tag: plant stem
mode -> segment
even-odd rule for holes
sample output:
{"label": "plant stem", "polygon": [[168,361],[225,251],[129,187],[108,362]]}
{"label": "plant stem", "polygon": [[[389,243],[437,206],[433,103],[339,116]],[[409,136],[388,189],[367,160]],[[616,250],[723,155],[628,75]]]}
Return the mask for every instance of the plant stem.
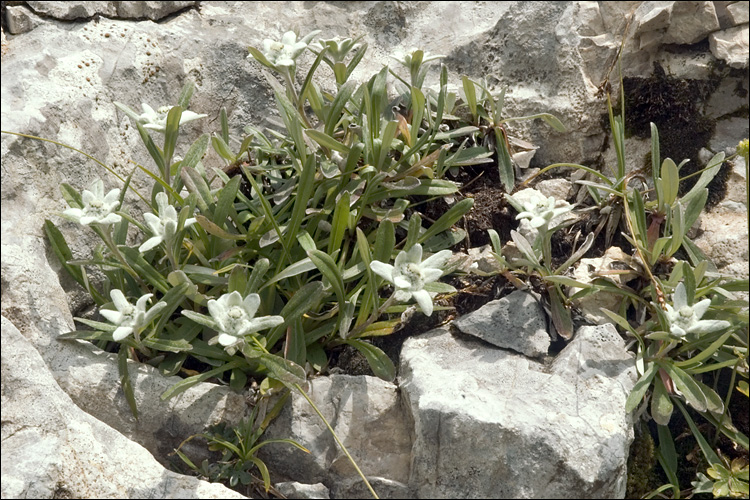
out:
{"label": "plant stem", "polygon": [[132,268],[117,247],[113,240],[109,230],[109,225],[106,230],[99,227],[91,226],[104,242],[116,258],[123,264],[124,268],[139,284],[145,293],[150,293],[148,286],[138,275]]}
{"label": "plant stem", "polygon": [[294,386],[308,402],[324,423],[332,435],[334,439],[356,470],[375,499],[379,499],[379,497],[374,490],[356,463],[327,420],[304,390],[298,384],[294,384]]}

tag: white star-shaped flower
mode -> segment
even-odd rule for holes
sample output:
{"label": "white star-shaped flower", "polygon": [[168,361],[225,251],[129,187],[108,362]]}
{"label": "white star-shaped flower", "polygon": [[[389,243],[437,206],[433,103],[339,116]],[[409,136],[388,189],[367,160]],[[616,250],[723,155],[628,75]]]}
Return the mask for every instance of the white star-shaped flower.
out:
{"label": "white star-shaped flower", "polygon": [[83,204],[83,208],[69,208],[62,213],[68,219],[77,222],[83,225],[98,224],[111,224],[119,222],[122,219],[120,215],[113,213],[119,206],[120,189],[116,188],[104,195],[104,187],[102,179],[96,179],[91,185],[88,190],[84,190],[81,197]]}
{"label": "white star-shaped flower", "polygon": [[129,303],[120,289],[112,289],[110,295],[117,310],[100,309],[100,314],[118,327],[113,333],[113,340],[119,341],[136,332],[140,333],[167,304],[164,302],[159,302],[153,306],[150,310],[146,311],[146,304],[153,294],[149,293],[142,296],[138,299],[135,306]]}
{"label": "white star-shaped flower", "polygon": [[402,303],[414,298],[425,315],[430,316],[433,311],[433,303],[431,294],[424,289],[425,284],[437,281],[443,274],[442,268],[446,263],[453,253],[449,250],[443,250],[422,261],[423,250],[421,244],[416,244],[408,251],[401,251],[397,256],[393,266],[376,260],[371,262],[371,270],[395,286],[394,298]]}
{"label": "white star-shaped flower", "polygon": [[[174,237],[177,230],[178,219],[178,215],[175,208],[171,205],[169,205],[166,193],[161,192],[156,195],[156,202],[158,206],[158,216],[152,213],[145,213],[144,217],[154,236],[145,241],[139,248],[139,252],[143,253],[157,246],[163,241],[170,242]],[[185,221],[184,228],[187,228],[196,222],[196,218],[190,218]]]}
{"label": "white star-shaped flower", "polygon": [[284,322],[284,318],[280,316],[267,316],[255,318],[256,313],[260,305],[260,296],[254,293],[248,295],[244,300],[238,291],[223,295],[218,299],[209,300],[207,306],[210,314],[216,324],[219,334],[213,344],[217,341],[225,348],[233,349],[244,341],[245,335],[264,329],[274,327]]}
{"label": "white star-shaped flower", "polygon": [[[137,117],[137,121],[142,124],[144,128],[151,129],[163,133],[166,131],[167,117],[169,112],[173,106],[163,106],[155,110],[145,103],[142,103],[143,113]],[[179,126],[188,122],[208,116],[205,114],[198,114],[188,110],[183,110],[181,116]]]}
{"label": "white star-shaped flower", "polygon": [[266,39],[263,42],[264,49],[263,54],[270,64],[277,68],[293,68],[297,57],[304,51],[308,45],[304,40],[297,41],[297,35],[292,31],[287,31],[282,37],[281,41]]}
{"label": "white star-shaped flower", "polygon": [[556,208],[557,202],[554,197],[545,198],[541,193],[536,192],[537,196],[532,196],[522,201],[516,200],[518,204],[522,207],[522,211],[516,216],[516,220],[527,219],[532,228],[546,227],[553,219],[574,209],[572,205],[568,205]]}
{"label": "white star-shaped flower", "polygon": [[689,334],[703,334],[717,331],[730,326],[730,322],[723,320],[701,320],[710,305],[711,300],[707,298],[693,305],[687,304],[687,293],[683,283],[679,283],[675,289],[674,298],[674,306],[666,304],[667,309],[666,314],[670,324],[670,331],[674,336],[682,338]]}

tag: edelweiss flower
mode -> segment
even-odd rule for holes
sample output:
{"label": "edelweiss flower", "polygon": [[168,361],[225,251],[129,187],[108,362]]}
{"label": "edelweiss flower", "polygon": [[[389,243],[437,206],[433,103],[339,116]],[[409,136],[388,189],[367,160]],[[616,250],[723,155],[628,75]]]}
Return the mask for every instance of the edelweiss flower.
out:
{"label": "edelweiss flower", "polygon": [[453,253],[449,250],[443,250],[422,261],[423,250],[421,244],[416,244],[408,251],[402,251],[397,255],[394,265],[387,264],[379,261],[372,261],[370,267],[377,274],[393,284],[396,289],[394,295],[395,299],[401,302],[406,302],[413,297],[416,301],[425,315],[430,316],[433,311],[432,295],[424,289],[425,284],[438,280],[443,274],[442,268]]}
{"label": "edelweiss flower", "polygon": [[263,42],[264,49],[263,54],[269,63],[277,69],[294,67],[296,58],[308,47],[308,41],[320,31],[318,30],[297,41],[297,35],[292,31],[285,32],[280,42],[269,39],[265,39]]}
{"label": "edelweiss flower", "polygon": [[209,299],[207,306],[210,314],[217,324],[219,335],[215,338],[224,348],[233,348],[244,341],[244,335],[276,326],[284,322],[284,318],[280,316],[269,316],[254,318],[260,304],[260,296],[254,293],[250,294],[243,300],[241,295],[237,290],[231,293],[222,295],[219,299]]}
{"label": "edelweiss flower", "polygon": [[687,302],[687,293],[683,283],[679,283],[675,289],[674,298],[674,306],[666,305],[667,310],[666,313],[670,323],[670,332],[677,337],[684,337],[688,334],[703,334],[713,332],[730,326],[730,322],[723,320],[700,320],[710,305],[711,300],[707,298],[691,306]]}
{"label": "edelweiss flower", "polygon": [[521,209],[519,214],[516,216],[516,220],[524,219],[528,219],[529,223],[532,228],[546,228],[549,223],[555,218],[572,210],[573,206],[571,205],[555,208],[556,200],[552,197],[545,198],[542,194],[532,190],[529,197],[517,198],[515,194],[510,200],[515,202],[514,206]]}
{"label": "edelweiss flower", "polygon": [[119,222],[122,219],[120,215],[113,213],[119,207],[119,202],[120,188],[112,189],[105,197],[103,182],[101,179],[96,179],[91,185],[88,190],[84,190],[82,196],[83,208],[70,208],[64,211],[63,215],[67,218],[83,225],[98,224],[110,224]]}
{"label": "edelweiss flower", "polygon": [[131,305],[126,299],[122,291],[118,289],[114,289],[109,293],[117,310],[100,309],[100,314],[118,327],[113,333],[113,339],[118,342],[131,334],[142,331],[167,304],[164,302],[159,302],[153,306],[150,310],[146,311],[146,303],[154,295],[150,293],[142,296],[138,299],[135,306]]}
{"label": "edelweiss flower", "polygon": [[[163,241],[172,241],[177,230],[178,216],[175,208],[168,204],[168,199],[166,193],[161,192],[156,195],[156,200],[158,207],[158,216],[152,213],[145,213],[144,218],[151,229],[154,236],[145,241],[139,248],[139,252],[143,253],[157,246]],[[196,222],[196,218],[190,218],[185,221],[184,228],[187,228]]]}
{"label": "edelweiss flower", "polygon": [[[143,113],[137,117],[137,121],[142,124],[144,128],[151,129],[163,133],[166,131],[167,116],[173,106],[162,106],[156,111],[147,104],[142,102]],[[198,114],[187,110],[183,110],[180,120],[180,125],[209,115],[204,114]]]}

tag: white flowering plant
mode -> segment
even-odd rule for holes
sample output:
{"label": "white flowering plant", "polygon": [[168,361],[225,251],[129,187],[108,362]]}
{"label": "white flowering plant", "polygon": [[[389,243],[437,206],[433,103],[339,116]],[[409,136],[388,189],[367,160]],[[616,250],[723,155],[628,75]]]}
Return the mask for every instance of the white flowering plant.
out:
{"label": "white flowering plant", "polygon": [[[619,308],[601,311],[635,342],[638,380],[626,403],[627,411],[640,409],[638,413],[656,421],[659,435],[659,462],[670,481],[658,491],[671,488],[676,496],[681,490],[677,474],[677,458],[669,424],[675,406],[683,414],[708,464],[718,471],[724,464],[693,421],[697,414],[712,424],[714,436],[722,434],[738,446],[748,450],[748,436],[732,424],[729,405],[736,389],[747,397],[748,308],[746,300],[738,300],[732,292],[748,292],[748,280],[721,276],[714,265],[688,235],[705,207],[710,183],[724,163],[740,156],[747,157],[747,141],[740,142],[736,156],[728,157],[722,152],[716,154],[705,167],[690,175],[682,176],[680,170],[687,160],[677,164],[669,157],[661,161],[658,128],[651,123],[651,175],[649,180],[641,171],[627,172],[625,156],[624,94],[620,114],[616,117],[610,103],[609,114],[617,163],[613,169],[614,177],[586,166],[569,163],[554,164],[540,170],[523,183],[528,184],[537,176],[555,168],[566,167],[583,171],[588,177],[578,181],[595,205],[587,210],[594,228],[580,247],[586,247],[603,232],[605,247],[610,246],[619,227],[626,243],[632,247],[637,266],[626,271],[639,277],[625,282],[601,275],[585,283],[571,277],[567,268],[577,259],[569,260],[554,269],[549,268],[549,235],[566,226],[564,221],[553,222],[568,208],[541,196],[527,202],[518,199],[518,193],[505,197],[518,212],[518,218],[538,232],[525,232],[531,241],[514,230],[511,234],[513,242],[523,256],[514,263],[540,275],[549,288],[553,284],[561,293],[549,293],[552,319],[569,309],[559,307],[561,303],[572,305],[585,296],[605,291],[621,296]],[[496,234],[492,238],[495,252],[507,270],[512,269]],[[699,176],[690,189],[681,189],[684,179]],[[719,378],[730,380],[725,394],[720,395]],[[576,292],[562,293],[564,288],[573,288]],[[699,484],[705,489],[708,478]],[[738,491],[745,487],[735,482]]]}
{"label": "white flowering plant", "polygon": [[[461,90],[449,85],[447,68],[420,49],[397,56],[409,77],[385,67],[362,84],[350,79],[368,47],[355,38],[312,40],[318,33],[286,33],[249,50],[249,58],[271,71],[262,71],[275,97],[284,131],[231,127],[227,111],[219,110],[219,131],[202,134],[189,145],[178,143],[186,129],[206,125],[208,115],[188,110],[194,86],[186,84],[175,105],[153,108],[144,102],[141,113],[116,103],[135,126],[155,167],[139,166],[124,180],[103,164],[122,183],[106,191],[103,180],[96,180],[82,193],[65,182],[60,188],[69,207],[58,215],[97,234],[103,242],[88,259],[76,259],[55,223],[45,221],[47,236],[64,269],[91,294],[102,320],[75,318],[87,328],[64,334],[63,339],[86,339],[118,352],[123,391],[136,416],[135,398],[126,365],[129,359],[145,360],[167,375],[191,374],[162,394],[165,400],[212,376],[240,391],[254,379],[266,395],[291,387],[302,393],[308,374],[327,371],[333,351],[349,345],[363,354],[374,374],[388,381],[396,377],[393,361],[368,339],[392,334],[400,328],[402,313],[415,308],[427,317],[449,308],[439,299],[457,290],[440,280],[452,271],[448,262],[454,246],[464,241],[467,232],[457,224],[472,209],[473,201],[449,175],[467,166],[496,162],[500,181],[520,223],[534,231],[509,233],[522,258],[505,260],[497,233],[490,236],[507,280],[522,288],[540,277],[556,330],[568,339],[574,330],[571,308],[577,298],[603,290],[622,294],[622,308],[607,315],[638,343],[639,380],[627,403],[630,410],[650,400],[652,418],[665,427],[674,406],[685,401],[734,441],[744,445],[748,438],[732,426],[726,401],[699,378],[731,367],[733,375],[747,378],[747,311],[730,298],[731,291],[747,290],[747,283],[718,276],[686,235],[705,205],[705,187],[726,158],[716,155],[687,194],[678,196],[680,166],[658,157],[658,135],[655,140],[653,189],[633,187],[638,176],[625,173],[623,121],[611,116],[619,162],[614,179],[582,164],[554,164],[539,172],[562,166],[581,169],[594,177],[582,181],[603,221],[564,257],[552,255],[552,236],[571,227],[572,204],[547,197],[523,200],[515,183],[521,167],[506,128],[509,121],[541,119],[559,132],[565,129],[557,118],[546,113],[514,118],[503,117],[504,93],[492,94],[485,85],[463,76]],[[636,287],[622,285],[601,277],[589,284],[569,277],[568,268],[589,251],[604,226],[609,236],[620,227],[646,270]],[[334,72],[336,92],[324,92],[314,78],[322,62]],[[130,186],[135,171],[145,172],[155,183],[146,196]],[[147,205],[142,217],[132,216],[124,195],[131,191]],[[443,213],[431,218],[423,212],[424,202],[446,199]],[[437,70],[437,87],[423,87],[430,67]],[[184,367],[188,360],[206,368],[196,376]],[[571,297],[564,293],[567,286],[581,289]],[[310,67],[298,82],[297,67]],[[91,268],[100,271],[100,279],[91,280]],[[397,95],[387,91],[392,82]]]}

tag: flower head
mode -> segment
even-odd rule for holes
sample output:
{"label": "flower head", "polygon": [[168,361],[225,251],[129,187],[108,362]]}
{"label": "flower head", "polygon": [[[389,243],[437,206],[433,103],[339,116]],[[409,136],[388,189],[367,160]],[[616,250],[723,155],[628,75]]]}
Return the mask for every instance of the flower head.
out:
{"label": "flower head", "polygon": [[223,295],[218,299],[210,299],[207,305],[210,315],[216,323],[219,334],[215,340],[225,348],[233,349],[244,341],[245,335],[264,329],[276,326],[284,322],[283,316],[267,316],[255,318],[256,313],[260,305],[260,296],[254,293],[248,295],[244,300],[238,291],[234,291]]}
{"label": "flower head", "polygon": [[422,261],[423,250],[421,244],[416,244],[408,251],[401,251],[397,256],[393,266],[379,261],[372,261],[370,267],[377,274],[393,284],[396,288],[394,295],[395,299],[404,303],[413,297],[417,302],[423,312],[428,316],[432,315],[433,309],[432,295],[424,289],[426,284],[438,280],[443,274],[442,268],[446,263],[453,253],[449,250],[443,250]]}
{"label": "flower head", "polygon": [[63,215],[67,218],[83,225],[98,224],[110,224],[119,222],[122,219],[120,215],[113,213],[119,207],[119,201],[120,189],[117,188],[104,195],[104,188],[102,179],[96,179],[87,190],[83,191],[82,196],[83,208],[70,208],[64,211]]}
{"label": "flower head", "polygon": [[122,291],[118,289],[112,289],[110,295],[117,310],[100,309],[100,314],[117,326],[113,334],[113,339],[117,342],[134,333],[139,334],[167,304],[164,302],[159,302],[153,306],[150,310],[146,311],[146,304],[153,294],[149,293],[142,296],[138,299],[135,306],[131,305],[126,299]]}
{"label": "flower head", "polygon": [[[169,113],[173,106],[165,106],[159,107],[156,111],[147,104],[142,102],[143,113],[137,117],[137,121],[142,124],[144,128],[151,129],[163,133],[166,131],[167,118]],[[198,114],[187,110],[183,110],[181,116],[179,125],[201,118],[209,116],[205,114]]]}
{"label": "flower head", "polygon": [[296,59],[307,47],[309,42],[320,30],[316,30],[301,39],[297,41],[297,35],[292,31],[285,32],[280,41],[268,39],[263,40],[263,55],[269,65],[278,71],[287,70],[294,70],[296,63]]}
{"label": "flower head", "polygon": [[[144,217],[154,236],[145,241],[139,248],[139,252],[143,253],[157,246],[163,241],[171,241],[174,237],[177,231],[178,218],[176,210],[173,206],[168,204],[168,200],[167,195],[163,192],[156,194],[156,200],[158,207],[158,216],[152,213],[145,213]],[[184,228],[188,227],[196,222],[196,218],[190,218],[185,221]]]}
{"label": "flower head", "polygon": [[707,298],[693,305],[687,304],[687,293],[683,283],[679,283],[675,290],[673,306],[666,304],[667,309],[666,314],[670,324],[670,331],[674,336],[682,338],[689,334],[703,334],[717,331],[730,326],[730,322],[723,320],[703,320],[701,319],[709,307],[711,300]]}
{"label": "flower head", "polygon": [[508,197],[509,201],[521,212],[516,216],[516,220],[523,219],[527,219],[532,228],[541,228],[546,229],[551,221],[555,218],[572,210],[574,206],[567,204],[565,206],[555,208],[557,203],[554,197],[545,198],[542,194],[535,190],[523,190],[524,196],[519,196],[521,193]]}

